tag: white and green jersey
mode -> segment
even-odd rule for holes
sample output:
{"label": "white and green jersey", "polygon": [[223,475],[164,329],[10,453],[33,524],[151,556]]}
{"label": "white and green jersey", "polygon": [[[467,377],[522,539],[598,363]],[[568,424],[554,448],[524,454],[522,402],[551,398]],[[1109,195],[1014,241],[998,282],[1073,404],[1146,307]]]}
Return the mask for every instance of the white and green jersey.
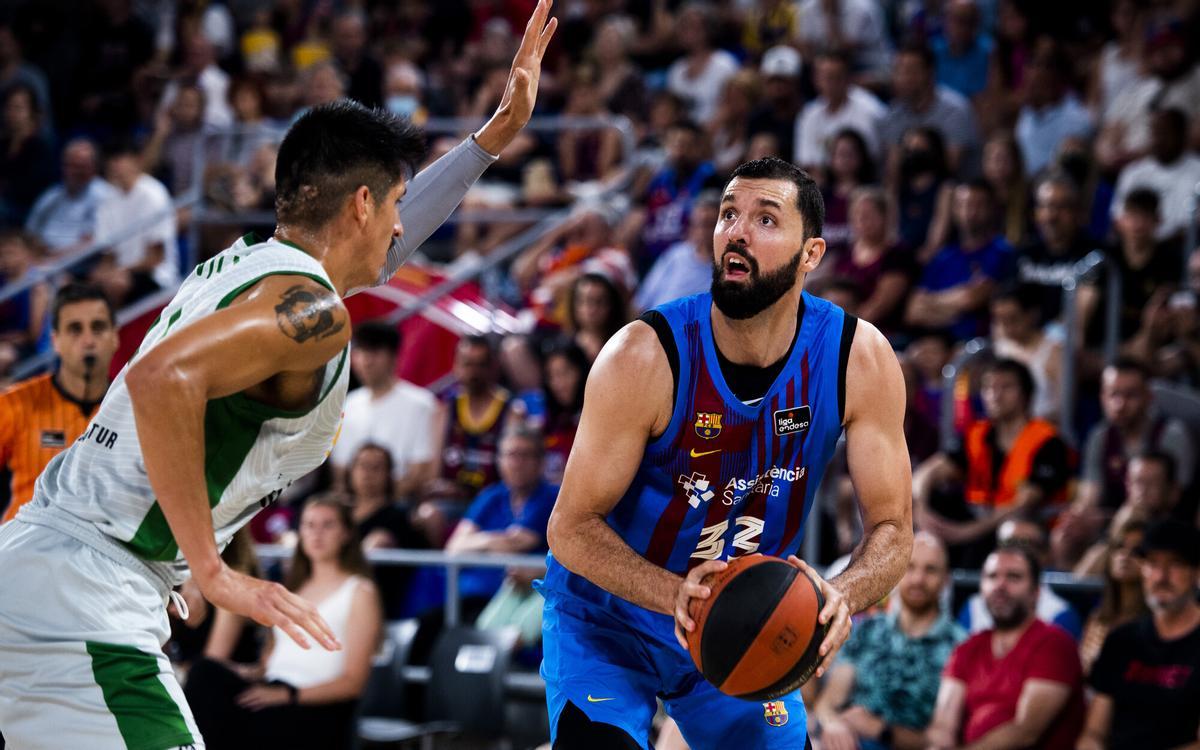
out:
{"label": "white and green jersey", "polygon": [[[117,376],[85,433],[69,448],[52,461],[36,483],[41,502],[69,513],[118,541],[143,560],[165,564],[157,567],[176,583],[187,577],[186,565],[148,480],[125,377],[130,365],[168,337],[230,303],[251,286],[270,275],[305,276],[334,289],[323,267],[307,253],[274,239],[253,245],[243,237],[227,250],[197,267],[148,331],[136,355]],[[267,406],[240,393],[208,402],[205,415],[204,476],[218,547],[223,549],[233,534],[293,482],[319,466],[327,458],[338,433],[348,384],[347,349],[327,364],[319,402],[309,411],[291,412]]]}

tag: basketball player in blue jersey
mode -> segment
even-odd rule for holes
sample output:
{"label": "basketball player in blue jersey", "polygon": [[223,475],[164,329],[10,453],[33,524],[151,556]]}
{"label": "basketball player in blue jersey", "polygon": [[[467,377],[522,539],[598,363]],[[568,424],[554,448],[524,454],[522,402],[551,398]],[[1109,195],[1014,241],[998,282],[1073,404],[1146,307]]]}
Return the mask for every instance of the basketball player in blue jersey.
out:
{"label": "basketball player in blue jersey", "polygon": [[[657,697],[664,701],[692,750],[804,748],[807,738],[805,713],[798,689],[767,706],[723,695],[697,672],[686,649],[684,633],[695,627],[687,612],[690,601],[711,595],[702,578],[725,567],[725,559],[756,552],[786,558],[815,581],[826,600],[819,619],[828,626],[817,674],[823,674],[850,632],[850,617],[892,589],[905,568],[912,545],[910,465],[902,428],[905,393],[900,367],[888,341],[873,327],[802,291],[804,276],[818,266],[824,253],[822,197],[812,179],[788,162],[771,158],[741,165],[724,188],[715,234],[712,292],[667,303],[625,327],[603,349],[588,378],[583,415],[548,532],[551,553],[540,589],[545,597],[543,668],[555,749],[647,748]],[[847,570],[828,582],[795,556],[816,490],[843,429],[865,532]]]}

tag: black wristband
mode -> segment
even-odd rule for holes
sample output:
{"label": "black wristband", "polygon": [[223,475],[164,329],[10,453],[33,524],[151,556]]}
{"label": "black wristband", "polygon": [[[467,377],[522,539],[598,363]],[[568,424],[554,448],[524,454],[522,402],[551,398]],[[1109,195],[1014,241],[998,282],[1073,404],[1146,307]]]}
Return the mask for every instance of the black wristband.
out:
{"label": "black wristband", "polygon": [[289,703],[295,706],[298,702],[298,688],[295,686],[285,681],[276,679],[267,684],[274,686],[277,686],[287,688],[289,695]]}
{"label": "black wristband", "polygon": [[894,737],[893,736],[893,727],[889,724],[885,724],[879,735],[879,743],[889,748],[892,746]]}

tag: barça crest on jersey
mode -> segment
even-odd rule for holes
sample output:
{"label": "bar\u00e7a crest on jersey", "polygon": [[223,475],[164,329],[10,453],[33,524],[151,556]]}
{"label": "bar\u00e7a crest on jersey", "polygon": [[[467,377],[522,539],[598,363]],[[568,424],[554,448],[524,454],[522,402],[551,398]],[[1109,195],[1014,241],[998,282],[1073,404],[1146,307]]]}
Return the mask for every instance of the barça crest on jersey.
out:
{"label": "bar\u00e7a crest on jersey", "polygon": [[788,723],[788,713],[785,704],[781,701],[764,702],[764,718],[767,723],[774,727],[780,727]]}
{"label": "bar\u00e7a crest on jersey", "polygon": [[695,430],[697,435],[704,439],[713,439],[720,435],[722,428],[722,423],[723,413],[696,412]]}

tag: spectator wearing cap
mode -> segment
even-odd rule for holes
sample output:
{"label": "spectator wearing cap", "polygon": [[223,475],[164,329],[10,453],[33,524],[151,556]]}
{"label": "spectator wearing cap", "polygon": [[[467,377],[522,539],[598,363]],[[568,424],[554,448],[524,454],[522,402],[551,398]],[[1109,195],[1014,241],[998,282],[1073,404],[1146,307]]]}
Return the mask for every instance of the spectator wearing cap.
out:
{"label": "spectator wearing cap", "polygon": [[1033,553],[1022,544],[1004,545],[989,555],[982,570],[981,593],[995,626],[971,637],[954,650],[943,672],[932,725],[927,734],[928,748],[942,750],[964,747],[1011,749],[1035,747],[1050,750],[1068,750],[1075,746],[1085,715],[1082,669],[1075,644],[1066,632],[1035,617],[1039,593],[1040,565]]}
{"label": "spectator wearing cap", "polygon": [[718,216],[720,197],[716,191],[706,191],[697,198],[689,218],[689,230],[685,239],[671,246],[654,264],[640,285],[634,299],[635,307],[642,312],[678,298],[707,291],[711,284],[713,259],[712,250],[712,235]]}
{"label": "spectator wearing cap", "polygon": [[890,154],[889,172],[894,177],[899,167],[899,148],[903,135],[913,128],[926,127],[933,128],[941,134],[946,145],[950,171],[955,174],[968,159],[979,142],[975,121],[968,101],[961,95],[936,81],[936,58],[929,48],[919,43],[903,47],[896,55],[892,71],[892,85],[894,97],[881,125],[880,139]]}
{"label": "spectator wearing cap", "polygon": [[1050,163],[1062,142],[1070,137],[1085,138],[1094,130],[1091,117],[1086,108],[1070,90],[1068,86],[1070,63],[1059,49],[1051,47],[1039,52],[1026,67],[1025,101],[1019,112],[1016,128],[1016,135],[1028,174],[1036,175]]}
{"label": "spectator wearing cap", "polygon": [[737,61],[730,53],[715,47],[717,21],[709,5],[691,1],[682,8],[677,19],[678,41],[686,54],[669,67],[667,74],[667,89],[688,102],[690,116],[699,123],[707,123],[715,112],[724,84],[739,68]]}
{"label": "spectator wearing cap", "polygon": [[1188,118],[1182,110],[1173,108],[1154,111],[1150,116],[1150,154],[1124,167],[1118,179],[1112,205],[1113,219],[1117,218],[1126,197],[1134,187],[1149,188],[1159,195],[1159,221],[1155,234],[1156,240],[1163,241],[1184,233],[1193,216],[1196,186],[1200,183],[1200,156],[1187,152]]}
{"label": "spectator wearing cap", "polygon": [[1150,526],[1137,552],[1140,559],[1142,586],[1149,614],[1115,629],[1108,635],[1091,673],[1090,682],[1095,692],[1077,750],[1100,750],[1104,748],[1190,748],[1200,745],[1200,606],[1197,602],[1197,582],[1200,571],[1200,530],[1191,524],[1170,520]]}
{"label": "spectator wearing cap", "polygon": [[[968,428],[962,448],[952,453],[940,453],[923,463],[914,473],[914,504],[921,527],[936,533],[959,553],[955,564],[977,565],[990,549],[994,533],[1008,518],[1018,515],[1050,515],[1066,501],[1073,455],[1052,424],[1031,417],[1029,409],[1035,394],[1035,384],[1027,368],[1014,360],[999,360],[988,365],[983,374],[981,392],[986,418],[975,421]],[[934,494],[936,488],[949,486],[956,479],[962,484],[961,503],[953,494]]]}
{"label": "spectator wearing cap", "polygon": [[26,229],[35,234],[55,253],[67,253],[82,248],[95,237],[98,205],[114,191],[111,186],[98,176],[98,155],[95,145],[84,137],[67,142],[61,157],[62,181],[43,192],[34,205],[27,220]]}
{"label": "spectator wearing cap", "polygon": [[878,156],[878,130],[886,110],[877,97],[860,87],[851,84],[851,66],[846,56],[826,51],[817,58],[815,70],[815,83],[819,96],[805,106],[797,122],[795,162],[807,170],[815,171],[827,164],[832,137],[843,129],[851,129],[863,138],[873,159]]}
{"label": "spectator wearing cap", "polygon": [[792,47],[782,45],[769,48],[764,54],[759,68],[764,80],[763,101],[750,117],[749,130],[752,137],[762,134],[771,134],[777,141],[777,155],[788,155],[794,153],[796,123],[802,106],[799,81],[802,65],[800,54]]}

